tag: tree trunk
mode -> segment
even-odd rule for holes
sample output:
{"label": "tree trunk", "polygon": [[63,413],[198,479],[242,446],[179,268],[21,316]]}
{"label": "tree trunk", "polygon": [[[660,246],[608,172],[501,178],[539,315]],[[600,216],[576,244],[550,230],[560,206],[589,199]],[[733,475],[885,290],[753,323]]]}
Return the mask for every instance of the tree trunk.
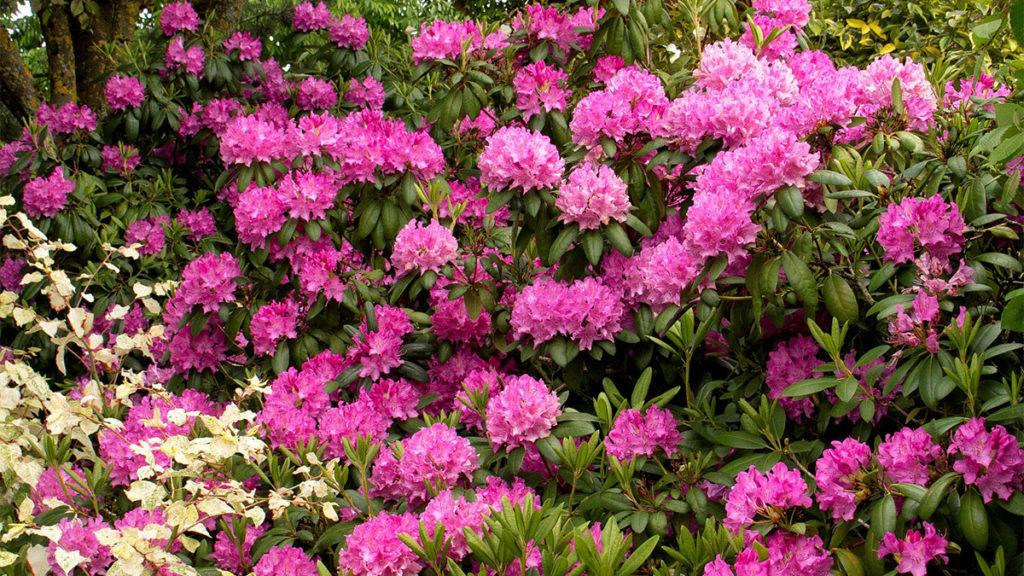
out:
{"label": "tree trunk", "polygon": [[200,15],[219,35],[223,35],[236,27],[240,18],[244,4],[244,0],[197,0],[194,5]]}
{"label": "tree trunk", "polygon": [[34,0],[31,7],[40,21],[42,32],[45,39],[48,64],[48,75],[50,82],[50,101],[56,104],[61,104],[72,101],[77,101],[76,62],[69,14],[66,6],[42,0]]}
{"label": "tree trunk", "polygon": [[135,32],[135,27],[142,5],[142,0],[116,0],[102,3],[98,14],[91,18],[88,27],[83,28],[76,22],[72,23],[74,35],[74,47],[77,66],[76,72],[79,100],[98,111],[102,109],[104,102],[103,93],[106,81],[116,68],[117,59],[108,56],[108,50],[130,42]]}
{"label": "tree trunk", "polygon": [[0,25],[0,99],[16,117],[32,116],[38,107],[39,101],[32,75],[21,56],[18,46],[14,44],[6,27]]}

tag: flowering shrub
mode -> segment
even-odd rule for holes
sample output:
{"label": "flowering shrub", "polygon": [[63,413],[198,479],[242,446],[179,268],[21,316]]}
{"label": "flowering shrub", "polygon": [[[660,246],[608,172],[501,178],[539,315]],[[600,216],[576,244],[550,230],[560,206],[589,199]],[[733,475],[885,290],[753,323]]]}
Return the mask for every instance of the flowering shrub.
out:
{"label": "flowering shrub", "polygon": [[12,574],[338,574],[394,576],[422,573],[660,575],[1019,573],[1024,510],[1022,229],[1021,161],[1012,159],[1020,111],[1010,86],[972,71],[938,86],[915,60],[884,55],[858,69],[806,47],[811,6],[803,0],[754,0],[741,31],[705,42],[680,69],[660,68],[657,54],[676,24],[659,2],[618,1],[525,6],[500,26],[473,20],[425,23],[396,55],[359,18],[304,1],[273,40],[242,30],[215,37],[189,2],[171,2],[125,52],[124,66],[105,84],[106,110],[43,104],[19,137],[1,148],[3,249],[0,253],[0,420],[3,432],[0,568]]}

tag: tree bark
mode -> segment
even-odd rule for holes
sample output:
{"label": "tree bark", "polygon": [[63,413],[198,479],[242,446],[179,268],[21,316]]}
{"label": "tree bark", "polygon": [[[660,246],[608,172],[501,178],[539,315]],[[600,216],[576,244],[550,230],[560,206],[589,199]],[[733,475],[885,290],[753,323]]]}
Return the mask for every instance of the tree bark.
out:
{"label": "tree bark", "polygon": [[197,0],[194,5],[200,15],[219,35],[223,35],[236,27],[240,19],[245,0]]}
{"label": "tree bark", "polygon": [[106,81],[116,68],[116,60],[109,57],[107,51],[119,45],[124,45],[130,42],[134,34],[137,20],[142,7],[142,0],[111,0],[100,4],[99,13],[90,18],[89,25],[83,28],[77,21],[72,23],[76,64],[76,77],[79,100],[95,110],[101,110],[104,103],[103,93]]}
{"label": "tree bark", "polygon": [[0,25],[0,99],[16,117],[24,117],[33,115],[38,107],[39,99],[31,73],[24,61],[18,47],[13,41],[6,27]]}
{"label": "tree bark", "polygon": [[48,75],[50,82],[50,101],[56,104],[77,101],[76,61],[69,13],[65,5],[57,4],[44,0],[33,0],[32,5],[33,11],[39,19],[43,35],[45,39],[48,64]]}

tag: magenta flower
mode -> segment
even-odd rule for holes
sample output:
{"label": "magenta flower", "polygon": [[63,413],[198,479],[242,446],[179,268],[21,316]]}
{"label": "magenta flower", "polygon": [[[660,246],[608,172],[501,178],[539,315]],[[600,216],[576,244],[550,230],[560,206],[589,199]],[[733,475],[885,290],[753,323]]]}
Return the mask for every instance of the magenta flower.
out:
{"label": "magenta flower", "polygon": [[974,485],[979,489],[985,502],[990,502],[995,496],[1003,500],[1009,499],[1024,484],[1024,451],[1020,447],[1016,438],[1003,427],[998,425],[987,431],[984,418],[974,418],[960,426],[952,437],[948,452],[956,457],[952,468],[963,475],[965,484]]}
{"label": "magenta flower", "polygon": [[966,230],[966,225],[955,203],[946,203],[939,194],[925,198],[909,197],[896,204],[890,204],[879,220],[878,242],[884,249],[886,261],[898,264],[914,260],[916,253],[926,253],[932,257],[944,260],[961,252],[964,241],[963,235]]}
{"label": "magenta flower", "polygon": [[735,483],[726,498],[726,527],[737,533],[743,528],[751,525],[758,516],[777,522],[782,519],[782,515],[790,508],[812,506],[812,501],[808,493],[808,487],[798,470],[791,470],[784,463],[779,462],[765,475],[753,466],[737,475]]}
{"label": "magenta flower", "polygon": [[560,184],[565,164],[555,147],[546,135],[520,127],[502,127],[487,139],[487,144],[479,159],[478,166],[481,172],[481,183],[492,189],[514,188],[523,192],[556,187]]}
{"label": "magenta flower", "polygon": [[865,496],[862,492],[867,468],[871,461],[872,452],[869,446],[853,438],[848,438],[842,441],[832,441],[832,448],[826,449],[816,463],[815,478],[817,486],[816,498],[823,510],[829,510],[835,520],[853,520],[857,505]]}
{"label": "magenta flower", "polygon": [[415,515],[408,513],[398,515],[383,512],[355,527],[346,540],[345,548],[339,553],[338,564],[354,576],[413,576],[420,573],[423,568],[420,558],[399,539],[398,534],[407,534],[415,538],[419,533],[419,524]]}
{"label": "magenta flower", "polygon": [[565,110],[567,97],[571,94],[565,87],[567,76],[565,72],[542,61],[538,61],[523,67],[517,73],[513,81],[517,96],[516,107],[522,112],[526,120],[544,111],[549,112]]}
{"label": "magenta flower", "polygon": [[176,36],[168,45],[165,57],[165,65],[167,69],[183,69],[186,73],[201,76],[203,72],[205,64],[205,54],[201,45],[194,45],[186,49],[184,45],[184,41],[182,37]]}
{"label": "magenta flower", "polygon": [[897,561],[897,569],[898,573],[911,574],[915,576],[928,576],[927,563],[936,558],[945,564],[949,561],[946,555],[947,541],[943,536],[937,533],[935,527],[927,522],[923,522],[924,533],[914,530],[909,530],[903,539],[897,538],[895,534],[891,532],[885,534],[878,549],[878,557],[882,558],[888,555],[893,555]]}
{"label": "magenta flower", "polygon": [[315,5],[308,1],[305,1],[298,4],[294,10],[292,26],[296,30],[304,32],[310,32],[328,29],[333,19],[327,6],[322,1]]}
{"label": "magenta flower", "polygon": [[495,449],[503,447],[508,451],[518,447],[525,447],[549,435],[562,411],[558,397],[544,382],[525,375],[520,376],[510,376],[504,379],[504,388],[488,402],[486,414],[486,435]]}
{"label": "magenta flower", "polygon": [[784,391],[791,385],[801,380],[815,377],[814,369],[823,362],[817,356],[819,348],[812,338],[801,335],[779,343],[769,355],[767,366],[766,384],[769,388],[769,398],[778,401],[789,417],[795,421],[801,421],[813,416],[814,404],[810,398],[792,398],[784,396]]}
{"label": "magenta flower", "polygon": [[451,231],[435,220],[424,227],[419,220],[410,220],[397,235],[392,256],[392,263],[398,276],[403,275],[414,269],[420,272],[432,271],[439,274],[442,267],[455,260],[458,254],[458,243]]}
{"label": "magenta flower", "polygon": [[421,429],[400,443],[382,449],[374,464],[370,480],[374,494],[389,500],[402,501],[407,499],[413,505],[420,504],[444,489],[456,486],[464,479],[468,480],[479,466],[477,453],[468,440],[459,436],[454,430],[441,422]]}
{"label": "magenta flower", "polygon": [[258,61],[262,52],[262,43],[260,39],[253,36],[247,32],[234,32],[228,39],[224,41],[223,46],[225,53],[230,54],[237,49],[239,61]]}
{"label": "magenta flower", "polygon": [[339,48],[344,48],[354,50],[362,50],[365,46],[369,38],[369,32],[366,21],[362,18],[346,14],[339,19],[332,19],[328,27],[328,32],[330,40]]}
{"label": "magenta flower", "polygon": [[299,317],[299,304],[290,298],[283,301],[269,303],[261,307],[253,316],[250,325],[255,355],[269,355],[273,354],[279,341],[286,338],[293,339],[297,337],[297,325]]}
{"label": "magenta flower", "polygon": [[229,531],[223,531],[218,532],[210,555],[221,569],[236,573],[246,573],[251,567],[252,558],[251,551],[256,540],[269,528],[265,525],[257,526],[247,525],[241,552],[229,532],[233,527],[235,520],[233,519],[227,523]]}
{"label": "magenta flower", "polygon": [[678,422],[669,410],[651,405],[644,414],[635,409],[628,409],[619,414],[605,439],[605,447],[608,454],[622,460],[631,460],[638,456],[653,457],[659,447],[669,456],[673,456],[683,436],[678,432]]}
{"label": "magenta flower", "polygon": [[315,562],[309,558],[301,548],[290,546],[278,546],[272,548],[265,553],[256,564],[253,570],[254,576],[277,576],[285,574],[292,576],[318,576],[319,573]]}
{"label": "magenta flower", "polygon": [[886,435],[884,442],[879,445],[877,458],[887,476],[893,482],[926,485],[930,482],[929,465],[942,455],[942,448],[934,442],[930,434],[922,428],[912,428],[906,427],[895,433]]}
{"label": "magenta flower", "polygon": [[631,206],[626,184],[608,165],[585,163],[576,167],[570,174],[567,182],[559,190],[555,205],[562,212],[558,219],[564,223],[577,223],[581,230],[598,229],[612,221],[623,222],[627,219]]}
{"label": "magenta flower", "polygon": [[[99,542],[96,536],[96,531],[111,527],[101,519],[91,518],[82,519],[76,518],[62,518],[56,526],[60,531],[60,538],[56,541],[51,541],[47,548],[47,560],[51,570],[58,576],[70,576],[74,573],[83,570],[91,576],[106,574],[106,569],[113,561],[110,549]],[[77,569],[73,568],[71,572],[66,572],[57,561],[56,552],[58,548],[70,552],[77,552],[84,559]]]}
{"label": "magenta flower", "polygon": [[190,2],[184,1],[177,1],[166,4],[160,16],[160,24],[164,35],[169,37],[181,31],[197,31],[200,21],[197,13]]}
{"label": "magenta flower", "polygon": [[338,99],[338,95],[332,83],[326,80],[311,76],[306,78],[299,84],[296,95],[296,102],[300,108],[307,111],[322,110],[328,109],[334,107]]}
{"label": "magenta flower", "polygon": [[145,95],[145,89],[141,81],[136,77],[117,74],[108,79],[104,92],[105,98],[108,106],[111,110],[120,111],[140,106],[144,99]]}
{"label": "magenta flower", "polygon": [[29,181],[24,187],[22,199],[25,212],[30,216],[36,218],[46,217],[51,218],[63,209],[67,202],[67,198],[75,189],[75,181],[65,178],[62,167],[56,166],[49,177],[37,177]]}

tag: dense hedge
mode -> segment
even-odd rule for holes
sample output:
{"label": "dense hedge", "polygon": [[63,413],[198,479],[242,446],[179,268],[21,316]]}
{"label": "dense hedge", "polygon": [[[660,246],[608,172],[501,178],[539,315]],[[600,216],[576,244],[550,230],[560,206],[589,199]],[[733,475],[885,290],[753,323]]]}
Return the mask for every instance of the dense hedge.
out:
{"label": "dense hedge", "polygon": [[[1009,81],[1015,47],[1008,18],[981,40],[999,52],[990,71],[955,46],[956,64],[940,64],[910,41],[878,50],[918,52],[922,62],[851,45],[803,0],[714,1],[692,6],[616,0],[526,6],[502,22],[425,22],[406,44],[321,4],[301,3],[272,35],[206,28],[188,2],[169,2],[125,52],[119,71],[106,82],[106,109],[43,105],[19,138],[0,148],[4,241],[0,251],[1,521],[0,568],[8,573],[105,574],[636,574],[1021,574],[1024,286],[1022,274],[1021,109]],[[697,23],[681,39],[680,22]]]}

